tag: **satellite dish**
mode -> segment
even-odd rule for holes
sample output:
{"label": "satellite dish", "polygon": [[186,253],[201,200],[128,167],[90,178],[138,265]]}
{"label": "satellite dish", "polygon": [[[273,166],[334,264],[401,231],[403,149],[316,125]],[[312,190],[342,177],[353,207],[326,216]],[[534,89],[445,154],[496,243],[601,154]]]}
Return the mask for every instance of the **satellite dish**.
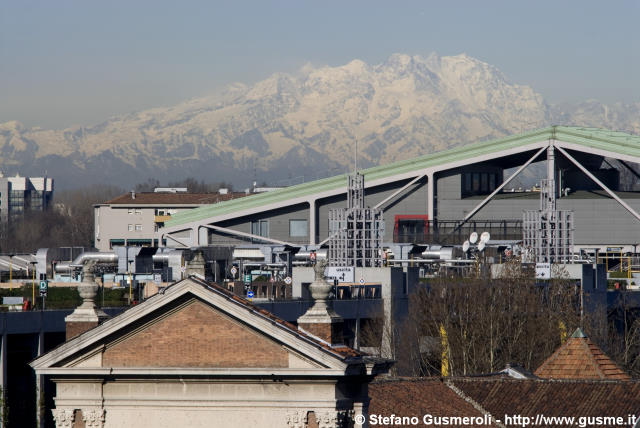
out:
{"label": "satellite dish", "polygon": [[464,241],[462,248],[465,253],[469,250],[470,246],[470,244],[468,240]]}
{"label": "satellite dish", "polygon": [[490,233],[485,231],[485,232],[482,233],[480,237],[480,241],[485,243],[486,244],[490,239]]}
{"label": "satellite dish", "polygon": [[470,236],[469,240],[471,244],[475,244],[478,240],[478,236],[477,232],[472,232]]}
{"label": "satellite dish", "polygon": [[485,242],[481,241],[478,245],[478,251],[482,252],[485,248]]}

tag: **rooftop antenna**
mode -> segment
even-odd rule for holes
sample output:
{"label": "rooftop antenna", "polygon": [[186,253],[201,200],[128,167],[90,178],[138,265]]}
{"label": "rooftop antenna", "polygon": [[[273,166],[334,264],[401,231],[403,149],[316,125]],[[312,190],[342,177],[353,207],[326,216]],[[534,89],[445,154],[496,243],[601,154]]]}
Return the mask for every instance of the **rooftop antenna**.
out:
{"label": "rooftop antenna", "polygon": [[357,174],[358,170],[357,165],[358,153],[357,155],[358,149],[358,141],[356,137],[355,141],[355,145],[354,162],[354,173]]}
{"label": "rooftop antenna", "polygon": [[253,176],[254,188],[256,187],[257,177],[256,163],[256,159],[254,157],[253,159]]}

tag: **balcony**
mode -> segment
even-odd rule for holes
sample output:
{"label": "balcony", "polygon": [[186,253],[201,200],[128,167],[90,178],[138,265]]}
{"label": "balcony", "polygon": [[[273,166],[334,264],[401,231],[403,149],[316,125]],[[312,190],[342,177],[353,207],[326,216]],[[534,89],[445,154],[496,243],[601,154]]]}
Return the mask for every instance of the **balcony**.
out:
{"label": "balcony", "polygon": [[155,223],[163,223],[166,221],[170,220],[171,216],[172,215],[155,215],[154,220]]}

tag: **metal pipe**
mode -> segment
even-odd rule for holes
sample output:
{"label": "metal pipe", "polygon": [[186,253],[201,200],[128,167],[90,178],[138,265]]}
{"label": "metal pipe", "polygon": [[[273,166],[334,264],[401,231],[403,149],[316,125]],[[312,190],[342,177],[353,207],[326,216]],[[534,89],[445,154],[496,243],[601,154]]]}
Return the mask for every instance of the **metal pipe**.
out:
{"label": "metal pipe", "polygon": [[250,262],[246,262],[242,264],[245,266],[257,266],[276,267],[282,267],[286,266],[286,263],[268,263]]}
{"label": "metal pipe", "polygon": [[454,253],[456,248],[452,246],[432,246],[421,253],[421,257],[425,259],[453,259]]}
{"label": "metal pipe", "polygon": [[20,265],[13,262],[7,262],[1,259],[0,260],[0,264],[8,266],[10,269],[11,270],[28,270],[28,268]]}
{"label": "metal pipe", "polygon": [[72,262],[67,262],[59,263],[55,265],[55,271],[58,272],[71,271],[72,267],[76,265],[82,265],[89,260],[93,260],[101,262],[112,263],[117,263],[118,257],[115,253],[111,252],[107,253],[97,252],[86,252],[81,254]]}
{"label": "metal pipe", "polygon": [[[303,250],[299,251],[294,255],[294,259],[299,260],[305,260],[310,259],[311,255],[311,251],[301,251]],[[316,255],[316,257],[322,258],[326,258],[328,250],[326,249],[319,249],[315,251]]]}
{"label": "metal pipe", "polygon": [[398,259],[391,259],[386,262],[389,263],[399,262],[428,263],[467,263],[465,264],[471,263],[475,263],[475,260],[459,259],[461,260],[455,259]]}
{"label": "metal pipe", "polygon": [[182,253],[181,249],[178,249],[173,251],[160,253],[155,253],[157,254],[152,255],[152,260],[155,262],[167,261],[167,262],[172,258],[176,257],[180,257]]}

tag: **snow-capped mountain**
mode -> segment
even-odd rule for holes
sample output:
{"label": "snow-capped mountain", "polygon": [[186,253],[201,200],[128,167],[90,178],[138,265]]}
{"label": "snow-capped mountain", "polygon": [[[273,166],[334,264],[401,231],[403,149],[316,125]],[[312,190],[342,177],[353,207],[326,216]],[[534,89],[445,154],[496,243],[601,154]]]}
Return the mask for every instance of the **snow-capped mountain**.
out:
{"label": "snow-capped mountain", "polygon": [[550,106],[532,88],[512,83],[495,67],[465,55],[443,57],[433,54],[427,57],[394,54],[381,64],[372,65],[356,60],[339,67],[305,67],[296,75],[278,73],[254,85],[234,84],[218,95],[189,100],[173,107],[152,109],[112,118],[98,125],[57,130],[29,129],[14,121],[0,124],[1,169],[6,173],[47,174],[55,178],[59,188],[105,181],[127,187],[151,177],[163,182],[191,176],[209,181],[225,181],[245,185],[255,179],[273,184],[312,179],[345,171],[353,162],[355,140],[359,146],[358,163],[363,166],[376,165],[436,151],[458,144],[498,137],[555,123],[602,127],[640,133],[640,104],[607,106],[595,101],[587,101],[576,106]]}

